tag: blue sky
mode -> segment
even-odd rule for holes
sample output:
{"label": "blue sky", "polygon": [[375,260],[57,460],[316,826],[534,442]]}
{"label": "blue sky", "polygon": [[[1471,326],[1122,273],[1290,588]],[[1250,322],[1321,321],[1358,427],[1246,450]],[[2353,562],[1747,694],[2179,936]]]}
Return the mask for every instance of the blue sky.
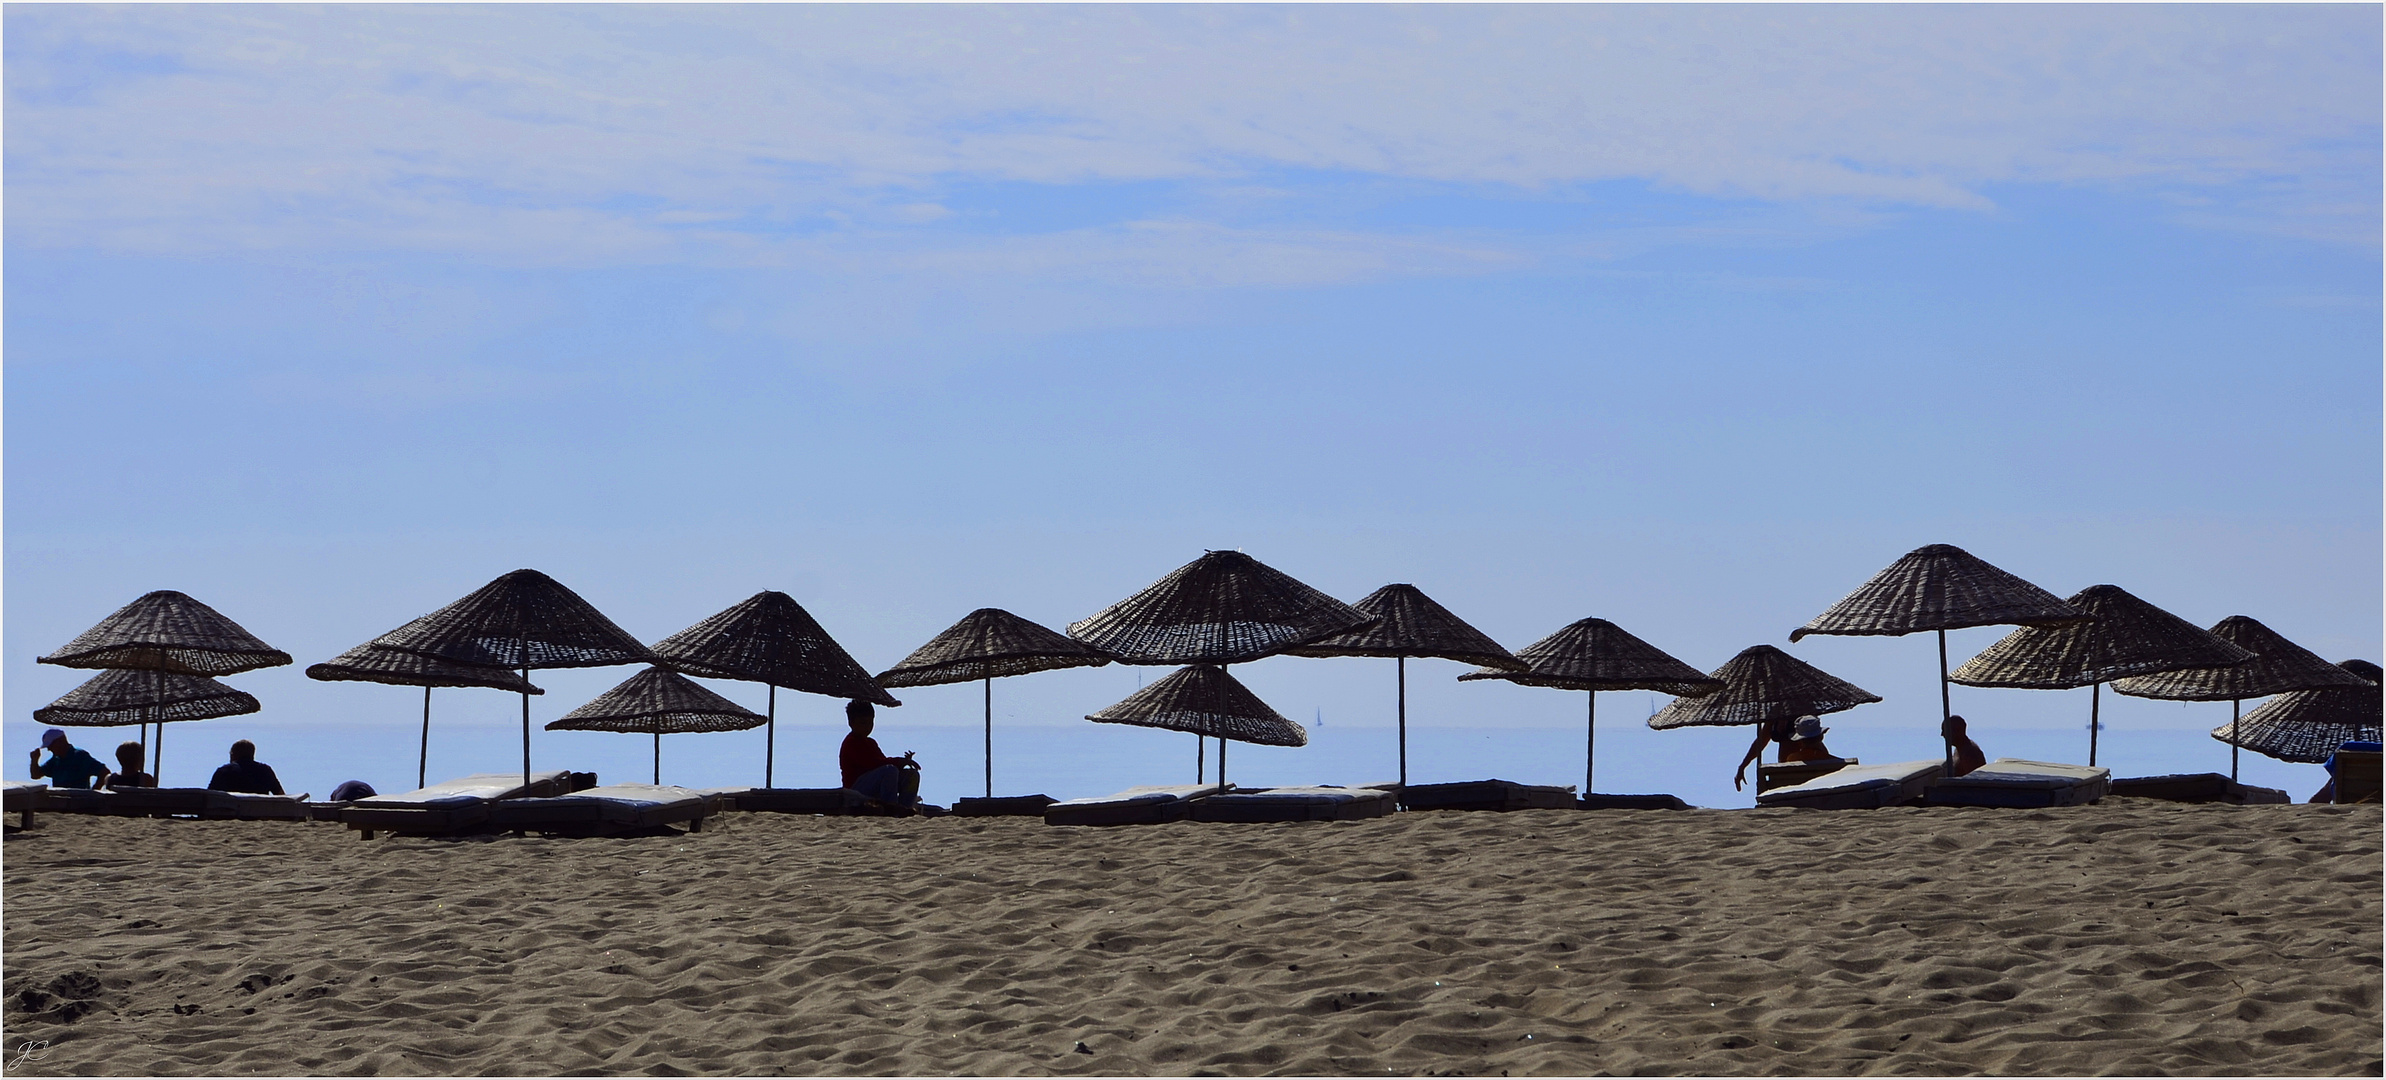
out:
{"label": "blue sky", "polygon": [[[6,746],[31,746],[29,713],[81,679],[30,660],[149,588],[187,590],[312,663],[523,565],[548,570],[650,641],[766,587],[794,594],[875,671],[979,605],[1060,626],[1212,548],[1240,548],[1341,597],[1410,580],[1513,648],[1587,614],[1610,618],[1702,668],[1786,633],[1911,547],[1955,542],[2060,594],[2111,581],[2202,625],[2246,613],[2333,659],[2380,655],[2379,12],[2373,7],[1332,8],[11,7],[6,16]],[[169,735],[208,752],[244,731],[335,770],[347,731],[401,729],[419,703],[400,690],[308,683],[294,667],[241,677],[267,711]],[[1920,640],[1804,641],[1793,651],[1888,698],[1835,720],[1896,757],[1935,710],[1930,648]],[[1274,659],[1242,673],[1288,716],[1381,724],[1389,677],[1368,665]],[[1425,724],[1555,730],[1580,722],[1573,695],[1465,684],[1433,662],[1411,671]],[[1073,720],[1134,688],[1115,670],[1006,682],[1007,722],[1052,728],[1054,753],[1123,735]],[[1958,710],[2014,733],[2076,726],[2080,695],[1979,691]],[[2210,765],[2212,707],[2122,703],[2151,747]],[[974,694],[926,690],[898,717],[928,728],[969,723]],[[1328,780],[1382,771],[1321,744],[1283,767]],[[1710,793],[1722,766],[1665,761],[1641,786]],[[556,674],[544,720],[628,673]],[[505,700],[459,692],[456,724],[502,724]],[[554,735],[556,754],[615,755],[596,735]]]}

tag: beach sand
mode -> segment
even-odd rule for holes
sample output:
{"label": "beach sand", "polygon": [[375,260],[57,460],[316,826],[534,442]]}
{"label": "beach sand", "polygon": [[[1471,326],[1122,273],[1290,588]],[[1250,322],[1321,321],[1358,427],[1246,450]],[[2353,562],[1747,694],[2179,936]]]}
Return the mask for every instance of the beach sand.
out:
{"label": "beach sand", "polygon": [[12,1074],[1035,1073],[2380,1074],[2381,819],[2378,807],[2202,807],[2119,799],[2053,812],[1974,810],[1416,813],[1357,823],[1053,829],[1033,819],[883,820],[731,814],[695,836],[630,840],[362,840],[335,825],[49,818],[5,841],[6,1070]]}

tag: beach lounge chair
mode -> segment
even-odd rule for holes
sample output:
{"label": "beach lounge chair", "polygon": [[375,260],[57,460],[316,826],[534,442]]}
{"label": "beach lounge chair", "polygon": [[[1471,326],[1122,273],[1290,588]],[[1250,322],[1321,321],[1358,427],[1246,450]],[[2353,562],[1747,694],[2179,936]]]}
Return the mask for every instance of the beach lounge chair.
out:
{"label": "beach lounge chair", "polygon": [[1190,820],[1205,822],[1256,823],[1357,820],[1387,816],[1396,806],[1392,793],[1375,789],[1314,786],[1263,788],[1210,795],[1190,803]]}
{"label": "beach lounge chair", "polygon": [[1043,817],[1045,824],[1101,826],[1161,823],[1186,820],[1194,802],[1221,793],[1218,784],[1203,785],[1155,786],[1135,787],[1112,795],[1057,801],[1046,808]]}
{"label": "beach lounge chair", "polygon": [[[208,799],[202,817],[212,820],[264,820],[309,821],[313,819],[311,805],[304,796],[289,796],[225,792],[217,791]],[[111,794],[121,797],[126,791],[118,791]]]}
{"label": "beach lounge chair", "polygon": [[2331,801],[2337,803],[2379,802],[2381,798],[2381,745],[2376,742],[2345,742],[2324,764],[2331,776]]}
{"label": "beach lounge chair", "polygon": [[744,812],[843,815],[858,812],[863,800],[858,792],[845,788],[825,789],[752,788],[736,791],[722,791],[723,797],[728,800],[723,808]]}
{"label": "beach lounge chair", "polygon": [[48,784],[42,781],[28,780],[0,781],[0,813],[19,813],[21,827],[30,827],[40,793],[47,790]]}
{"label": "beach lounge chair", "polygon": [[568,836],[614,836],[671,832],[666,826],[685,822],[689,832],[701,831],[702,820],[717,812],[725,797],[682,787],[633,783],[596,787],[559,796],[514,798],[489,803],[488,824],[491,829]]}
{"label": "beach lounge chair", "polygon": [[1756,795],[1759,806],[1834,810],[1845,809],[1867,809],[1918,804],[1928,784],[1944,774],[1944,762],[1935,760],[1872,765],[1851,765],[1834,769],[1797,784],[1780,787]]}
{"label": "beach lounge chair", "polygon": [[53,789],[43,797],[40,809],[47,812],[104,814],[117,816],[206,818],[212,815],[228,818],[235,812],[228,801],[232,794],[204,788],[122,788],[109,791],[84,792],[71,789]]}
{"label": "beach lounge chair", "polygon": [[1964,776],[1936,779],[1924,793],[1925,805],[2038,808],[2080,805],[2097,801],[2110,791],[2110,769],[2104,768],[1999,758]]}
{"label": "beach lounge chair", "polygon": [[1411,785],[1399,791],[1399,804],[1411,811],[1448,810],[1501,812],[1530,809],[1573,809],[1577,804],[1575,788],[1524,784],[1498,779],[1480,781]]}
{"label": "beach lounge chair", "polygon": [[1696,808],[1679,797],[1669,794],[1588,794],[1580,797],[1576,805],[1581,809],[1591,810],[1602,809],[1658,809],[1683,810]]}
{"label": "beach lounge chair", "polygon": [[994,816],[1040,816],[1057,801],[1047,795],[1036,794],[1023,796],[999,797],[967,797],[957,800],[951,812],[955,816],[973,817]]}
{"label": "beach lounge chair", "polygon": [[2278,789],[2250,786],[2232,780],[2223,774],[2207,772],[2196,774],[2173,774],[2158,776],[2112,779],[2108,794],[2117,797],[2147,798],[2187,803],[2280,804],[2291,802],[2288,792]]}
{"label": "beach lounge chair", "polygon": [[475,774],[409,792],[359,799],[340,810],[337,819],[369,841],[379,832],[411,836],[442,836],[463,834],[486,826],[489,807],[496,801],[528,797],[556,796],[594,784],[594,774],[556,771],[531,774],[529,785],[524,784],[521,773]]}
{"label": "beach lounge chair", "polygon": [[1760,795],[1777,788],[1798,785],[1846,767],[1861,764],[1856,758],[1827,758],[1808,761],[1766,764],[1759,763],[1756,792]]}

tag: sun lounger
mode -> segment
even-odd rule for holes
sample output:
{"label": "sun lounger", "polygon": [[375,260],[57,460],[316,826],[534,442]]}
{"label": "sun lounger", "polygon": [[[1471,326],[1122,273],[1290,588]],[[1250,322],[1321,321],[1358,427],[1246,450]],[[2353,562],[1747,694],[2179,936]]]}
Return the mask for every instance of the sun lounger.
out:
{"label": "sun lounger", "polygon": [[2292,801],[2284,790],[2244,785],[2218,773],[2198,773],[2112,779],[2108,794],[2117,797],[2146,798],[2188,803],[2283,804]]}
{"label": "sun lounger", "polygon": [[486,825],[489,806],[499,800],[561,795],[581,787],[583,778],[592,783],[594,774],[559,772],[532,773],[526,786],[520,773],[474,774],[409,792],[364,798],[344,806],[337,819],[369,840],[379,831],[411,836],[458,835]]}
{"label": "sun lounger", "polygon": [[1835,769],[1798,784],[1776,788],[1756,795],[1759,806],[1834,810],[1875,808],[1918,804],[1928,784],[1944,772],[1944,761],[1919,761],[1876,765],[1851,765]]}
{"label": "sun lounger", "polygon": [[1759,763],[1756,792],[1761,795],[1773,789],[1798,785],[1846,767],[1861,764],[1856,758],[1827,758],[1808,761],[1769,764]]}
{"label": "sun lounger", "polygon": [[1386,816],[1393,811],[1395,803],[1391,793],[1374,789],[1312,786],[1297,786],[1232,792],[1207,796],[1191,803],[1190,820],[1203,822],[1255,823],[1356,820]]}
{"label": "sun lounger", "polygon": [[1047,795],[1038,794],[1024,796],[960,798],[951,811],[953,815],[968,817],[993,816],[1040,816],[1057,801]]}
{"label": "sun lounger", "polygon": [[681,787],[644,784],[617,784],[551,797],[514,798],[489,803],[488,824],[491,829],[573,836],[595,836],[652,833],[672,824],[687,822],[690,832],[701,831],[701,821],[717,811],[724,797]]}
{"label": "sun lounger", "polygon": [[1581,796],[1576,805],[1582,809],[1660,809],[1683,810],[1696,808],[1679,797],[1669,794],[1593,794]]}
{"label": "sun lounger", "polygon": [[108,791],[79,792],[68,789],[54,789],[43,797],[41,809],[47,812],[89,813],[143,817],[209,817],[211,810],[227,818],[233,813],[228,801],[232,794],[204,788],[121,788]]}
{"label": "sun lounger", "polygon": [[1399,804],[1411,811],[1446,810],[1503,812],[1530,809],[1571,809],[1577,805],[1575,789],[1571,787],[1529,785],[1497,779],[1483,781],[1411,785],[1399,792]]}
{"label": "sun lounger", "polygon": [[1162,823],[1185,820],[1189,816],[1192,803],[1220,793],[1219,785],[1138,786],[1112,795],[1058,801],[1046,808],[1042,817],[1047,825],[1078,825],[1101,826]]}
{"label": "sun lounger", "polygon": [[2348,742],[2335,751],[2326,764],[2332,778],[2333,801],[2338,803],[2379,802],[2382,789],[2381,750],[2377,742]]}
{"label": "sun lounger", "polygon": [[202,816],[211,820],[267,820],[308,821],[312,819],[310,805],[303,796],[262,795],[218,791],[208,800]]}
{"label": "sun lounger", "polygon": [[2105,768],[2001,758],[1963,776],[1935,780],[1924,793],[1925,805],[2038,808],[2080,805],[2097,801],[2109,793],[2110,770]]}
{"label": "sun lounger", "polygon": [[744,812],[843,815],[859,812],[863,801],[859,793],[848,789],[802,789],[753,788],[722,794],[728,801],[723,808]]}
{"label": "sun lounger", "polygon": [[21,827],[30,827],[40,793],[49,787],[45,782],[30,780],[0,781],[0,813],[19,813]]}

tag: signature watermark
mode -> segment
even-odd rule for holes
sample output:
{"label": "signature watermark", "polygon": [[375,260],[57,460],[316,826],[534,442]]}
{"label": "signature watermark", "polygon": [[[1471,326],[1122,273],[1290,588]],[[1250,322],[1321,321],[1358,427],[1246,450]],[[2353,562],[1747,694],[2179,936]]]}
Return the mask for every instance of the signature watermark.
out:
{"label": "signature watermark", "polygon": [[52,1045],[48,1040],[28,1040],[18,1045],[8,1063],[8,1068],[12,1070],[31,1060],[36,1059]]}

